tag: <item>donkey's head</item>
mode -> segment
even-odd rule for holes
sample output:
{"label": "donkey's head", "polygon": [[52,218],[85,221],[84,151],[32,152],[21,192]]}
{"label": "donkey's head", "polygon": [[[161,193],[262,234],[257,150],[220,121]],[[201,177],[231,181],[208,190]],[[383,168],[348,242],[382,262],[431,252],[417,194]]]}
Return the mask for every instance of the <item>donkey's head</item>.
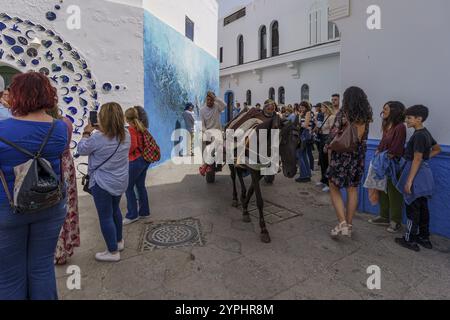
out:
{"label": "donkey's head", "polygon": [[294,123],[287,121],[283,121],[280,125],[280,156],[284,175],[289,178],[293,178],[297,172],[296,152],[300,141],[300,134],[299,121],[298,116]]}

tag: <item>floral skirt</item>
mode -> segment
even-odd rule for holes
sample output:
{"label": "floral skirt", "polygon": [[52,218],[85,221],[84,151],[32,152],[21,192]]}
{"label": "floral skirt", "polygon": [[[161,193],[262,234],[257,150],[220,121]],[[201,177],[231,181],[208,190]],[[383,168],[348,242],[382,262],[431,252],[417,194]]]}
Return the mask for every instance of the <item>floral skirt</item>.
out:
{"label": "floral skirt", "polygon": [[361,144],[356,152],[350,152],[338,153],[333,151],[331,154],[331,158],[327,174],[330,182],[340,188],[359,187],[364,176],[365,158],[367,148],[366,144]]}
{"label": "floral skirt", "polygon": [[75,167],[73,159],[70,154],[65,154],[62,159],[62,168],[67,187],[67,213],[65,221],[61,230],[56,249],[55,258],[55,264],[65,264],[67,261],[74,253],[74,248],[80,246],[80,232],[79,223],[78,200],[76,174]]}

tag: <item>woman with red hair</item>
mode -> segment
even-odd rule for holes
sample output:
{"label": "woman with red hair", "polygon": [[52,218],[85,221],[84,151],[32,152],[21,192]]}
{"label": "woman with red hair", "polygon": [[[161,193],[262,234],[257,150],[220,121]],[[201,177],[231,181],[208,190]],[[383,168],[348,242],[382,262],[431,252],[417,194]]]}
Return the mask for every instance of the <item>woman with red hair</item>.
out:
{"label": "woman with red hair", "polygon": [[[14,196],[15,167],[27,162],[31,157],[0,141],[0,167],[5,187],[0,187],[0,300],[48,300],[57,299],[57,293],[54,264],[54,254],[59,234],[66,215],[66,201],[63,200],[51,208],[32,213],[15,213],[9,204],[8,193]],[[53,108],[57,102],[57,95],[56,88],[52,87],[47,77],[39,73],[31,72],[15,76],[11,85],[9,101],[12,118],[0,122],[0,136],[5,140],[13,143],[33,154],[37,153],[45,138],[51,132],[48,142],[42,151],[42,158],[50,162],[54,172],[60,177],[61,171],[61,158],[68,142],[67,124],[60,120],[56,121],[45,112]],[[52,125],[54,129],[50,131]]]}

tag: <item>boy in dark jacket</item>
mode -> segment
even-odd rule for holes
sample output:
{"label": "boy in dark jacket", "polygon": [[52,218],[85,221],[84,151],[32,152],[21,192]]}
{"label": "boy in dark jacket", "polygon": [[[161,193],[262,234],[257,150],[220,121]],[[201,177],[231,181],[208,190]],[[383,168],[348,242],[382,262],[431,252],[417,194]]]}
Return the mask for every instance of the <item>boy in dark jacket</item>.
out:
{"label": "boy in dark jacket", "polygon": [[416,105],[406,109],[406,123],[409,128],[414,128],[415,132],[408,142],[405,152],[404,157],[407,162],[398,183],[397,187],[403,194],[406,205],[407,221],[407,227],[404,237],[394,239],[397,243],[406,248],[416,251],[420,251],[420,245],[428,249],[432,249],[432,244],[429,238],[429,222],[430,216],[428,206],[428,198],[433,194],[434,183],[432,173],[427,161],[441,152],[441,148],[433,138],[429,131],[424,127],[423,123],[427,120],[429,112],[427,107],[420,105]]}

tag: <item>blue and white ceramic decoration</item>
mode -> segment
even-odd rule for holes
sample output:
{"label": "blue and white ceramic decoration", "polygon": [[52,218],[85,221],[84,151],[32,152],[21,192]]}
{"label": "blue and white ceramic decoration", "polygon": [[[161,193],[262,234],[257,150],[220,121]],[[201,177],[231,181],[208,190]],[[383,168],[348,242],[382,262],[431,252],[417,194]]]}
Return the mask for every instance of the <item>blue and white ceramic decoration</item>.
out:
{"label": "blue and white ceramic decoration", "polygon": [[67,104],[69,104],[74,100],[73,97],[69,97],[67,96],[63,98],[63,101]]}
{"label": "blue and white ceramic decoration", "polygon": [[88,102],[84,99],[80,97],[80,104],[82,107],[86,107],[88,104]]}
{"label": "blue and white ceramic decoration", "polygon": [[110,82],[107,82],[103,84],[102,88],[104,92],[109,92],[111,91],[113,86],[112,85]]}
{"label": "blue and white ceramic decoration", "polygon": [[24,49],[22,47],[18,46],[14,46],[10,49],[17,55],[24,53]]}
{"label": "blue and white ceramic decoration", "polygon": [[74,69],[74,68],[73,64],[71,62],[65,61],[64,61],[62,65],[65,68],[72,72],[76,71]]}
{"label": "blue and white ceramic decoration", "polygon": [[12,46],[16,44],[16,40],[13,38],[4,34],[3,35],[4,39],[8,45]]}
{"label": "blue and white ceramic decoration", "polygon": [[34,58],[38,56],[38,51],[34,48],[31,48],[27,49],[27,54],[30,58]]}
{"label": "blue and white ceramic decoration", "polygon": [[25,37],[19,36],[18,38],[18,42],[23,45],[26,46],[28,45],[28,41]]}
{"label": "blue and white ceramic decoration", "polygon": [[53,43],[51,42],[53,41],[47,40],[42,40],[42,42],[41,42],[44,47],[48,49],[49,48],[51,47]]}
{"label": "blue and white ceramic decoration", "polygon": [[61,79],[63,83],[67,83],[71,80],[70,79],[68,76],[64,75],[60,76],[60,78]]}
{"label": "blue and white ceramic decoration", "polygon": [[76,115],[78,111],[77,108],[76,108],[72,106],[67,108],[68,110],[72,115]]}
{"label": "blue and white ceramic decoration", "polygon": [[50,73],[49,69],[45,67],[44,67],[40,69],[39,72],[44,74],[44,75],[48,76]]}
{"label": "blue and white ceramic decoration", "polygon": [[63,44],[64,49],[68,51],[72,51],[72,45],[71,47],[70,43],[67,42]]}
{"label": "blue and white ceramic decoration", "polygon": [[30,40],[32,40],[35,38],[29,34],[31,34],[31,33],[35,34],[35,31],[31,30],[29,30],[25,32],[26,37]]}
{"label": "blue and white ceramic decoration", "polygon": [[65,87],[62,87],[61,89],[63,93],[62,94],[63,96],[67,96],[68,95],[70,91],[69,88]]}
{"label": "blue and white ceramic decoration", "polygon": [[52,21],[54,21],[57,17],[55,13],[50,11],[46,13],[46,16],[47,20]]}
{"label": "blue and white ceramic decoration", "polygon": [[52,64],[52,71],[56,73],[56,72],[60,72],[62,69],[61,67],[56,64]]}

